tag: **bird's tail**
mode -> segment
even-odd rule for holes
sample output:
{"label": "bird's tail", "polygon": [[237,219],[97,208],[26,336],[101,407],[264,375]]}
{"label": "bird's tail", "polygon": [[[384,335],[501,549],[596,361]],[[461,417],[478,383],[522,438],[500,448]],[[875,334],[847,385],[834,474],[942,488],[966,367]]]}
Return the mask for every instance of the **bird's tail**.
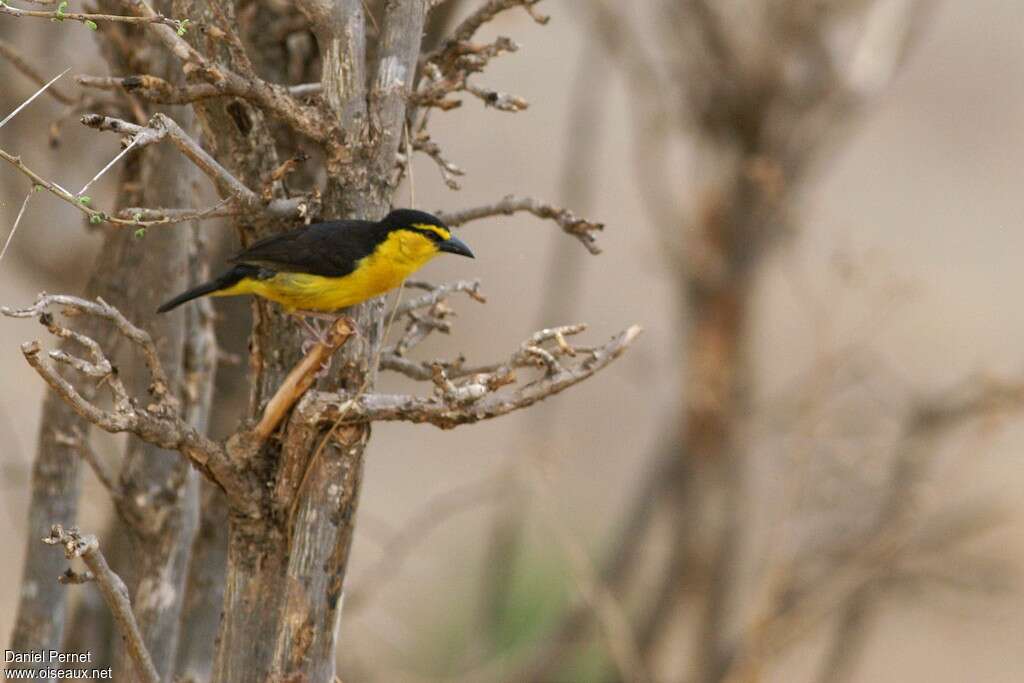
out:
{"label": "bird's tail", "polygon": [[239,264],[219,277],[186,291],[171,299],[159,306],[156,313],[163,313],[173,309],[187,302],[200,297],[231,288],[247,277],[254,277],[259,268],[244,264]]}

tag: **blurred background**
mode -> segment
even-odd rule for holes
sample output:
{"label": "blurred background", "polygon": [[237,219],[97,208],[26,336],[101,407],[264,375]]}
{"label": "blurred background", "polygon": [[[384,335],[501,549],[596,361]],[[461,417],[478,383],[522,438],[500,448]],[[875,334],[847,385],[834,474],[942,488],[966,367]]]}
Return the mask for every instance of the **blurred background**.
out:
{"label": "blurred background", "polygon": [[[476,261],[437,260],[423,274],[432,281],[479,276],[488,303],[458,300],[456,329],[418,352],[424,357],[464,353],[472,362],[503,358],[539,327],[585,321],[595,343],[636,322],[646,331],[631,350],[604,372],[529,411],[451,432],[404,424],[375,425],[360,508],[339,658],[343,681],[638,680],[1015,682],[1024,678],[1024,598],[1017,584],[1024,549],[1024,471],[1021,466],[1024,312],[1019,306],[1024,130],[1024,5],[1013,0],[920,3],[801,3],[781,21],[768,1],[700,20],[689,1],[612,9],[596,3],[544,2],[551,23],[539,27],[523,12],[508,12],[485,28],[486,36],[511,35],[523,49],[494,62],[480,80],[531,102],[515,115],[484,109],[476,99],[432,118],[432,137],[466,174],[457,193],[447,189],[430,158],[418,158],[395,203],[448,211],[514,194],[541,197],[606,225],[596,257],[548,223],[524,215],[475,223],[460,232],[477,255]],[[9,639],[26,535],[28,481],[44,387],[17,349],[42,331],[29,322],[0,319],[0,544],[0,640]],[[33,200],[0,267],[2,305],[27,304],[40,291],[80,294],[99,240],[68,206],[43,195]],[[116,139],[83,129],[61,103],[45,96],[0,131],[0,146],[66,187],[80,187],[118,152]],[[0,20],[0,39],[16,46],[47,78],[71,66],[60,87],[74,93],[73,74],[105,74],[91,34],[80,26]],[[239,368],[221,366],[215,436],[230,433],[248,395]],[[245,301],[218,301],[220,342],[232,353],[244,353],[249,313]],[[15,170],[0,167],[0,237],[6,238],[27,187]],[[0,59],[0,112],[12,110],[38,87]],[[81,526],[98,531],[112,510],[89,473]],[[227,227],[207,221],[207,237],[221,255],[237,246]],[[109,205],[113,173],[89,193]],[[386,377],[382,388],[428,390]],[[836,94],[828,78],[847,78],[851,89]],[[209,205],[206,186],[197,189],[197,206]],[[58,147],[48,144],[62,115]]]}

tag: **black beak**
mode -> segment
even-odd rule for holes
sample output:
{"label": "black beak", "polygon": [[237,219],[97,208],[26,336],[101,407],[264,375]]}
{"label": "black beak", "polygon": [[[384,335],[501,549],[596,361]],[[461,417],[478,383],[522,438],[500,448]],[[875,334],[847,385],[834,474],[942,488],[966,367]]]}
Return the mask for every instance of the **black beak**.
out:
{"label": "black beak", "polygon": [[438,248],[440,251],[464,256],[471,258],[475,257],[467,245],[455,237],[450,237],[449,239],[442,241],[438,244]]}

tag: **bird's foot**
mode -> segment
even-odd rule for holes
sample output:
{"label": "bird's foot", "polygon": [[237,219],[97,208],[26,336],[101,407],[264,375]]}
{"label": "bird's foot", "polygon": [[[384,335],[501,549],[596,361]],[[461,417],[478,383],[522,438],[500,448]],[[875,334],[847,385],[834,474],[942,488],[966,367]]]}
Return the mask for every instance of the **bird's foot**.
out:
{"label": "bird's foot", "polygon": [[[307,355],[317,345],[330,346],[329,333],[339,320],[343,320],[354,333],[357,329],[355,321],[349,316],[332,314],[319,311],[311,311],[298,309],[290,313],[297,318],[304,328],[305,338],[300,347],[303,355]],[[332,356],[327,356],[316,375],[318,379],[326,376],[331,366]],[[319,321],[330,321],[331,325],[323,325]]]}

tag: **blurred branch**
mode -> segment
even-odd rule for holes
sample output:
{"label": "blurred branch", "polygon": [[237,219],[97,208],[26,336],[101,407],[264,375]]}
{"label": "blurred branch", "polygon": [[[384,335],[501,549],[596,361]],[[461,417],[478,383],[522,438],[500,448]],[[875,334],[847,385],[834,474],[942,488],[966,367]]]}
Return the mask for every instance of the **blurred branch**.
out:
{"label": "blurred branch", "polygon": [[950,551],[989,530],[1003,518],[990,505],[930,519],[915,529],[914,518],[918,491],[927,474],[925,467],[934,460],[938,439],[970,421],[1024,411],[1024,382],[988,380],[967,380],[956,389],[919,402],[909,410],[892,464],[886,493],[873,526],[864,533],[843,537],[837,547],[826,550],[830,563],[811,578],[797,570],[823,555],[821,547],[807,547],[776,573],[787,578],[775,591],[768,614],[762,615],[734,647],[736,654],[729,669],[735,674],[762,666],[765,660],[779,656],[833,614],[840,612],[832,647],[823,664],[821,680],[840,680],[857,660],[837,651],[853,646],[855,636],[849,629],[862,629],[871,612],[868,602],[879,599],[881,590],[891,584],[906,564],[927,560],[934,566],[947,566]]}
{"label": "blurred branch", "polygon": [[583,546],[565,523],[565,514],[556,507],[557,495],[552,491],[544,474],[535,466],[532,479],[534,485],[540,493],[545,520],[565,554],[578,592],[599,625],[608,651],[622,680],[628,683],[646,683],[654,680],[649,672],[638,648],[630,621],[615,593],[614,589],[602,580]]}
{"label": "blurred branch", "polygon": [[[13,45],[6,41],[0,39],[0,56],[8,61],[18,70],[38,86],[44,86],[48,80],[28,62],[28,61]],[[57,87],[50,87],[47,91],[50,96],[65,105],[73,105],[77,103],[77,99],[65,93]]]}
{"label": "blurred branch", "polygon": [[454,179],[466,174],[461,168],[445,158],[439,145],[431,139],[425,131],[420,131],[415,134],[412,143],[412,149],[424,153],[434,161],[447,187],[452,190],[460,190],[460,184]]}
{"label": "blurred branch", "polygon": [[437,216],[449,226],[456,227],[475,220],[501,215],[511,215],[518,212],[528,212],[540,218],[554,220],[563,231],[579,240],[592,254],[598,254],[602,251],[597,245],[594,233],[603,229],[604,224],[588,221],[578,217],[569,210],[557,207],[533,198],[509,195],[492,204],[449,212],[438,212]]}
{"label": "blurred branch", "polygon": [[67,559],[81,559],[89,569],[89,573],[85,575],[76,574],[69,569],[64,578],[64,583],[80,583],[93,580],[97,585],[114,617],[115,622],[136,667],[138,676],[147,683],[160,683],[160,678],[145,645],[131,606],[128,591],[122,580],[110,568],[100,549],[97,539],[91,535],[82,536],[76,526],[66,530],[57,523],[51,529],[49,537],[42,539],[45,544],[62,546]]}
{"label": "blurred branch", "polygon": [[460,512],[496,501],[511,492],[505,485],[505,477],[493,476],[485,479],[450,490],[436,496],[426,503],[414,517],[385,543],[375,564],[356,585],[346,601],[346,609],[350,612],[360,611],[391,581],[401,573],[404,565],[418,544],[422,543],[432,531]]}
{"label": "blurred branch", "polygon": [[456,43],[468,41],[473,38],[475,34],[484,24],[489,22],[502,12],[517,7],[521,7],[528,12],[533,20],[542,25],[548,22],[549,18],[539,14],[534,8],[541,0],[486,0],[454,29],[450,38],[437,50],[425,56],[425,60],[429,61],[437,59],[448,50],[451,50]]}

